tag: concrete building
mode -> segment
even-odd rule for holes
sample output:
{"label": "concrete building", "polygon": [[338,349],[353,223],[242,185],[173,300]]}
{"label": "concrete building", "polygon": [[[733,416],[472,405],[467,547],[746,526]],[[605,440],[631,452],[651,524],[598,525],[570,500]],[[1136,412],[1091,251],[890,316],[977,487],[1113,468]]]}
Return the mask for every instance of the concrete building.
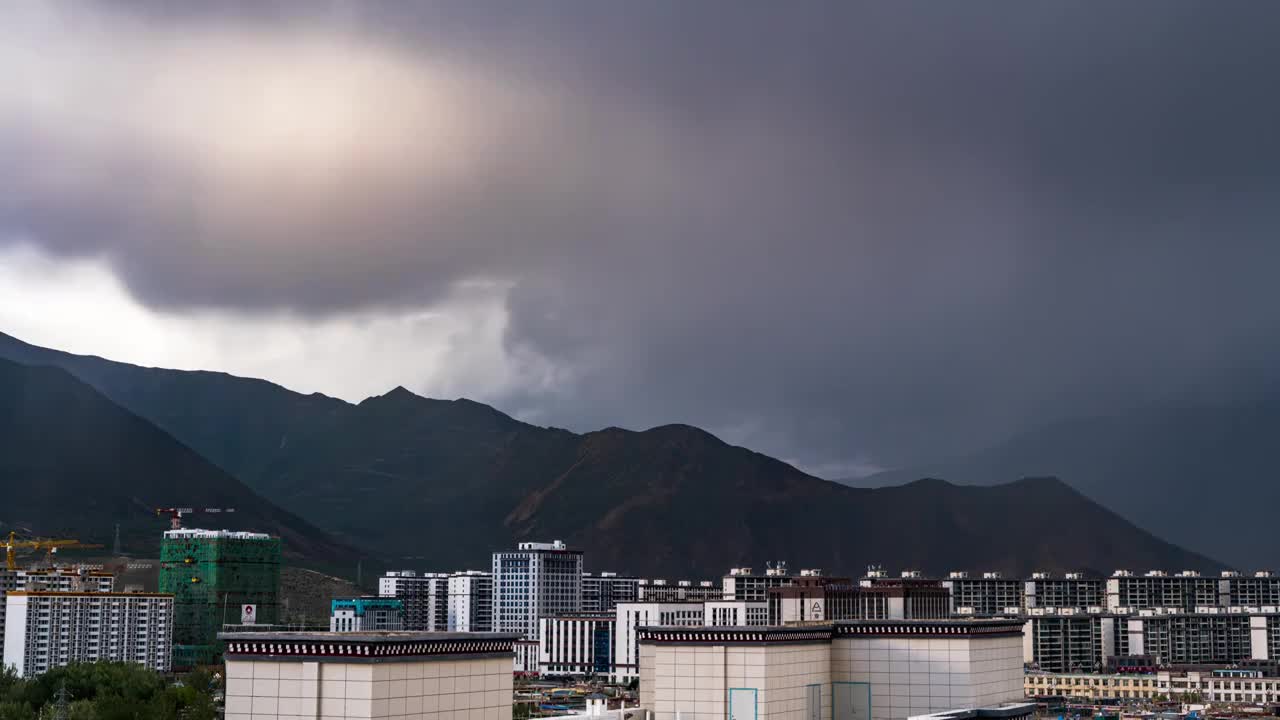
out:
{"label": "concrete building", "polygon": [[512,711],[512,635],[407,632],[342,634],[293,632],[224,634],[226,666],[225,720],[261,720],[430,718],[434,720],[510,720]]}
{"label": "concrete building", "polygon": [[[769,564],[764,574],[756,574],[751,567],[732,568],[722,579],[722,599],[755,602],[767,601],[768,589],[789,585],[794,582],[794,577],[789,574],[785,562],[778,562]],[[801,570],[803,576],[812,576],[821,575],[821,570]]]}
{"label": "concrete building", "polygon": [[640,705],[652,709],[657,720],[720,720],[805,720],[810,718],[894,720],[960,708],[991,707],[1022,700],[1021,622],[1010,618],[939,621],[857,621],[762,628],[746,627],[730,628],[644,627],[640,629]]}
{"label": "concrete building", "polygon": [[1153,570],[1141,575],[1136,575],[1126,570],[1117,570],[1106,581],[1106,608],[1113,610],[1124,608],[1146,609],[1151,608],[1177,608],[1189,611],[1199,606],[1219,606],[1219,582],[1211,577],[1203,577],[1197,572],[1188,570],[1171,575],[1163,571]]}
{"label": "concrete building", "polygon": [[452,632],[489,632],[493,630],[493,581],[491,573],[471,570],[451,574],[448,581],[448,630]]}
{"label": "concrete building", "polygon": [[1232,571],[1223,571],[1220,576],[1218,605],[1227,606],[1280,606],[1280,577],[1269,571],[1260,571],[1247,575]]}
{"label": "concrete building", "polygon": [[495,631],[517,633],[531,640],[538,640],[539,618],[581,614],[582,602],[582,551],[569,549],[561,540],[550,543],[521,542],[516,551],[493,553],[494,625]]}
{"label": "concrete building", "polygon": [[538,671],[544,676],[571,675],[594,675],[604,677],[613,676],[617,636],[616,614],[589,614],[564,617],[540,618]]}
{"label": "concrete building", "polygon": [[31,677],[74,662],[112,661],[137,663],[159,672],[169,672],[172,665],[174,618],[174,597],[168,594],[15,590],[7,593],[5,618],[6,630],[3,649],[3,664],[14,668],[20,676]]}
{"label": "concrete building", "polygon": [[513,671],[518,675],[535,676],[540,673],[539,659],[540,655],[540,643],[536,640],[520,639],[515,642],[513,647],[514,659]]}
{"label": "concrete building", "polygon": [[1066,697],[1072,699],[1094,700],[1163,699],[1218,703],[1242,703],[1259,705],[1280,702],[1280,681],[1274,664],[1264,667],[1235,667],[1192,669],[1174,669],[1142,674],[1069,673],[1065,674],[1027,673],[1024,679],[1024,692],[1028,698],[1045,697]]}
{"label": "concrete building", "polygon": [[1036,704],[1023,702],[1007,702],[993,707],[964,708],[921,715],[911,716],[907,720],[1030,720],[1036,716]]}
{"label": "concrete building", "polygon": [[387,571],[379,580],[379,596],[399,599],[405,608],[405,630],[417,632],[443,632],[448,628],[449,606],[449,587],[450,575],[443,573],[420,573],[411,570]]}
{"label": "concrete building", "polygon": [[624,576],[611,572],[602,572],[597,575],[583,573],[583,595],[582,612],[587,613],[612,613],[620,602],[637,602],[640,578]]}
{"label": "concrete building", "polygon": [[722,584],[705,581],[680,580],[675,583],[669,583],[664,579],[639,579],[637,589],[637,602],[648,603],[662,603],[715,600],[725,599]]}
{"label": "concrete building", "polygon": [[331,599],[330,632],[367,632],[400,631],[404,630],[404,605],[399,599],[378,597],[362,597],[347,599]]}
{"label": "concrete building", "polygon": [[720,600],[703,602],[703,626],[765,626],[770,624],[769,602],[760,602]]}
{"label": "concrete building", "polygon": [[1023,637],[1024,659],[1029,665],[1043,671],[1055,673],[1072,672],[1097,672],[1104,667],[1108,659],[1124,653],[1120,652],[1124,645],[1121,637],[1126,631],[1123,617],[1102,612],[1100,608],[1094,608],[1092,613],[1072,608],[1036,608],[1026,617]]}
{"label": "concrete building", "polygon": [[950,593],[937,581],[908,575],[903,577],[871,576],[862,578],[855,584],[846,579],[812,575],[795,577],[791,584],[768,589],[769,624],[783,624],[795,622],[869,619],[944,619],[950,617]]}
{"label": "concrete building", "polygon": [[1067,573],[1059,578],[1044,572],[1035,572],[1024,584],[1024,608],[1075,608],[1100,607],[1105,604],[1105,583],[1103,579],[1094,577],[1087,577],[1080,573]]}
{"label": "concrete building", "polygon": [[220,654],[217,635],[223,625],[239,623],[272,625],[278,622],[281,540],[263,533],[192,529],[177,529],[163,532],[158,585],[161,592],[174,594],[174,668],[187,668],[215,662]]}
{"label": "concrete building", "polygon": [[615,645],[614,682],[626,682],[639,677],[639,649],[638,628],[645,626],[666,626],[697,627],[705,624],[704,602],[692,601],[687,602],[653,603],[644,602],[619,604],[615,611],[616,640]]}
{"label": "concrete building", "polygon": [[1025,583],[1022,579],[1006,578],[999,572],[985,572],[978,576],[971,576],[968,572],[954,571],[940,584],[950,592],[950,610],[952,614],[982,616],[987,617],[1021,613],[1024,606],[1024,597]]}
{"label": "concrete building", "polygon": [[86,571],[74,569],[29,570],[23,569],[9,570],[0,568],[0,653],[3,652],[5,632],[6,594],[11,591],[24,590],[57,591],[62,592],[110,592],[114,591],[114,577],[111,573]]}

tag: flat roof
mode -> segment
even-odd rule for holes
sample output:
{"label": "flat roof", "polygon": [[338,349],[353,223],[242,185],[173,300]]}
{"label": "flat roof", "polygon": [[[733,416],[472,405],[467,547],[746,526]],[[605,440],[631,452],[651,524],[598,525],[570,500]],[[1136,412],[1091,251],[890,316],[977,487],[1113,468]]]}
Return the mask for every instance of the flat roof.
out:
{"label": "flat roof", "polygon": [[485,640],[514,641],[522,636],[514,633],[479,632],[379,631],[344,632],[300,631],[269,631],[261,632],[247,631],[245,632],[227,632],[219,633],[219,639],[229,640],[295,642],[331,642],[336,640],[362,642],[403,642]]}

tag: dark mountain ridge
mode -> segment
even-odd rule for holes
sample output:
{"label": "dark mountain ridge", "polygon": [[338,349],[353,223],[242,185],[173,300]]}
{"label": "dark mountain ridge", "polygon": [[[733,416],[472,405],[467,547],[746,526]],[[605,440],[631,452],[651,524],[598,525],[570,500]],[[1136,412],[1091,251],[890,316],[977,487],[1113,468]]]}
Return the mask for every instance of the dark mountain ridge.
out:
{"label": "dark mountain ridge", "polygon": [[[42,535],[64,535],[112,547],[115,525],[119,523],[123,551],[154,557],[169,518],[155,516],[155,507],[216,507],[236,510],[216,516],[217,529],[255,529],[280,535],[289,560],[324,567],[351,567],[357,554],[301,519],[265,501],[240,482],[146,420],[118,406],[61,368],[23,365],[0,359],[0,476],[5,490],[0,507],[0,529],[25,528]],[[199,526],[210,519],[196,516],[188,524]]]}
{"label": "dark mountain ridge", "polygon": [[655,575],[718,576],[728,567],[781,559],[834,572],[857,573],[870,563],[940,572],[960,568],[1014,572],[1112,569],[1119,566],[1215,569],[1219,564],[1156,539],[1054,479],[1031,479],[994,487],[971,487],[930,480],[876,490],[850,488],[813,477],[775,459],[728,443],[689,425],[666,425],[639,432],[613,428],[583,434],[526,424],[481,403],[426,399],[400,388],[353,405],[319,395],[301,395],[269,383],[209,373],[148,369],[36,348],[0,335],[0,356],[20,353],[30,362],[60,365],[232,471],[251,488],[351,544],[372,549],[388,564],[403,566],[410,557],[429,557],[435,570],[487,566],[490,552],[518,541],[559,538],[586,550],[588,567]]}
{"label": "dark mountain ridge", "polygon": [[1031,429],[997,446],[967,456],[872,476],[856,482],[864,486],[890,485],[925,474],[959,482],[988,485],[1039,473],[1061,476],[1087,496],[1117,510],[1143,528],[1182,544],[1201,548],[1215,557],[1228,558],[1248,569],[1280,566],[1280,555],[1271,536],[1273,509],[1280,501],[1280,484],[1273,480],[1280,465],[1280,395],[1262,395],[1194,405],[1164,403],[1110,416],[1066,420]]}

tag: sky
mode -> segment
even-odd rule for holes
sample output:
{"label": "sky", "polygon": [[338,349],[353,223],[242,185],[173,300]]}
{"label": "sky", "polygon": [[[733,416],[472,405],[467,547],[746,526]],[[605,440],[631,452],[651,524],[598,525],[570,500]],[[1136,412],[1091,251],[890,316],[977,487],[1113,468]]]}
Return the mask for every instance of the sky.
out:
{"label": "sky", "polygon": [[1240,393],[1274,385],[1280,362],[1280,92],[1279,4],[1259,2],[939,2],[557,1],[154,3],[9,3],[0,8],[0,330],[37,344],[148,365],[225,370],[356,401],[401,385],[426,396],[476,398],[531,422],[580,430],[688,422],[831,479],[923,462],[996,442],[1023,427],[1071,416],[1103,414],[1170,397]]}

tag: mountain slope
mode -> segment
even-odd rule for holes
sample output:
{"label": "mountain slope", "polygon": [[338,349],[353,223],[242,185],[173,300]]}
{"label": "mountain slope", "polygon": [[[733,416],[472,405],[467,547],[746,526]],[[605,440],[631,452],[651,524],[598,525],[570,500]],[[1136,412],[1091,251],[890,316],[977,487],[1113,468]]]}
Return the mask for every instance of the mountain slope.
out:
{"label": "mountain slope", "polygon": [[[387,562],[403,566],[408,558],[429,558],[433,569],[486,566],[492,551],[520,540],[561,538],[588,550],[588,566],[649,574],[720,575],[727,567],[776,559],[854,574],[870,563],[943,571],[960,567],[1014,572],[1147,566],[1211,568],[1216,564],[1154,538],[1053,480],[1030,480],[993,488],[962,487],[934,481],[875,491],[849,488],[809,476],[778,460],[727,444],[697,428],[675,425],[634,432],[612,428],[583,435],[525,424],[477,402],[423,399],[401,388],[353,406],[321,396],[304,396],[268,383],[217,374],[147,369],[45,350],[0,338],[0,355],[19,352],[28,360],[58,363],[237,473],[250,488],[354,545],[377,549]],[[243,442],[243,422],[265,437]],[[224,396],[243,398],[242,402],[207,401]]]}
{"label": "mountain slope", "polygon": [[244,485],[147,421],[117,406],[89,386],[58,368],[27,366],[0,359],[0,474],[4,488],[0,511],[0,529],[26,528],[38,534],[63,535],[111,546],[115,524],[119,522],[124,550],[154,556],[168,519],[154,516],[156,506],[232,507],[237,512],[216,517],[219,528],[264,530],[281,536],[289,560],[327,567],[353,565],[354,552],[299,518],[268,503]]}
{"label": "mountain slope", "polygon": [[922,481],[892,488],[861,491],[814,478],[778,460],[727,444],[697,428],[673,424],[638,433],[614,428],[582,435],[530,426],[474,402],[429,400],[398,390],[363,402],[344,422],[313,439],[302,453],[282,453],[255,482],[264,492],[351,540],[376,538],[379,545],[430,557],[439,568],[482,564],[492,550],[522,540],[561,538],[588,551],[588,565],[648,574],[681,573],[713,577],[729,566],[758,564],[768,558],[853,573],[872,563],[940,572],[956,568],[997,569],[1013,572],[1080,569],[1109,571],[1117,565],[1213,568],[1216,563],[1161,542],[1054,479],[1027,480],[991,488],[958,486],[939,481]]}
{"label": "mountain slope", "polygon": [[92,356],[82,356],[32,345],[0,332],[0,357],[23,364],[61,367],[93,387],[119,405],[146,418],[233,475],[242,476],[257,469],[257,465],[280,446],[309,433],[351,407],[347,402],[319,394],[304,395],[260,379],[244,378],[218,372],[146,368]]}
{"label": "mountain slope", "polygon": [[871,476],[857,483],[866,486],[893,484],[924,474],[963,483],[992,484],[1034,474],[1055,474],[1092,498],[1134,520],[1136,524],[1180,544],[1189,545],[1246,567],[1274,567],[1280,565],[1280,555],[1271,532],[1273,509],[1280,500],[1280,485],[1273,480],[1280,462],[1276,439],[1280,434],[1280,398],[1265,396],[1231,405],[1169,406],[1150,407],[1115,416],[1056,422],[1022,434],[998,446],[963,458]]}

